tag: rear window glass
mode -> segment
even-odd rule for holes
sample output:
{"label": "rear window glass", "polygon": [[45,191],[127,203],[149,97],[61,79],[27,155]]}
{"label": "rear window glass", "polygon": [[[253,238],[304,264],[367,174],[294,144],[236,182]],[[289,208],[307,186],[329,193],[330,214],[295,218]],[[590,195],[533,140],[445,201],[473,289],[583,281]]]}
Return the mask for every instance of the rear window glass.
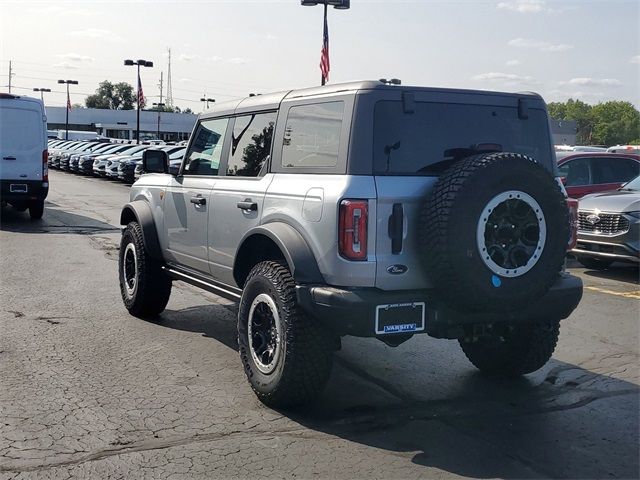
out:
{"label": "rear window glass", "polygon": [[479,105],[449,104],[416,102],[414,113],[404,113],[401,101],[381,101],[376,104],[374,126],[374,170],[376,174],[433,174],[429,167],[444,160],[452,159],[466,149],[483,144],[500,144],[503,151],[526,154],[547,167],[551,167],[551,149],[547,116],[543,110],[529,109],[529,119],[518,119],[517,108]]}
{"label": "rear window glass", "polygon": [[632,159],[616,158],[603,158],[601,157],[592,159],[593,179],[593,183],[597,184],[612,183],[622,183],[627,182],[634,178],[640,174],[640,163]]}
{"label": "rear window glass", "polygon": [[44,125],[41,114],[33,110],[29,110],[17,108],[8,108],[4,107],[0,109],[0,141],[3,151],[20,151],[31,150],[39,147],[43,148],[44,144]]}
{"label": "rear window glass", "polygon": [[344,111],[344,101],[332,102],[291,107],[289,111],[283,140],[282,161],[282,166],[286,168],[305,167],[333,167],[337,166],[340,141],[340,136]]}

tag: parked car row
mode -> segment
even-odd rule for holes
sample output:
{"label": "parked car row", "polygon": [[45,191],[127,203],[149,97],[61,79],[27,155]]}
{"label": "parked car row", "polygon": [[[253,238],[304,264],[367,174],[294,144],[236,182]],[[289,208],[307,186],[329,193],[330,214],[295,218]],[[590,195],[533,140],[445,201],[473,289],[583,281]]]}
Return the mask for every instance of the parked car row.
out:
{"label": "parked car row", "polygon": [[107,143],[95,141],[71,141],[55,140],[49,142],[49,154],[48,163],[49,167],[80,174],[91,175],[122,181],[126,183],[133,183],[142,173],[142,153],[149,148],[164,150],[172,161],[172,169],[177,171],[186,147],[182,145],[167,145],[161,146],[155,145],[124,143]]}

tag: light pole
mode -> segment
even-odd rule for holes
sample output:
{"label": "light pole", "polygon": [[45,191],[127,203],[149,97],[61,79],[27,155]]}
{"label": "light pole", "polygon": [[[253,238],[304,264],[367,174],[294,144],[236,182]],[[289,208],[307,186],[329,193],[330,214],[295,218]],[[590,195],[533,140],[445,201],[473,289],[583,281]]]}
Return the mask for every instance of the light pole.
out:
{"label": "light pole", "polygon": [[33,91],[42,93],[41,94],[41,99],[43,102],[44,104],[43,92],[51,92],[51,89],[45,88],[33,88]]}
{"label": "light pole", "polygon": [[68,140],[68,135],[69,117],[69,113],[71,106],[69,92],[69,86],[70,84],[77,85],[79,81],[71,80],[58,80],[57,84],[66,84],[67,99],[66,118],[66,127],[65,140]]}
{"label": "light pole", "polygon": [[204,97],[200,99],[200,101],[205,103],[206,105],[206,109],[209,109],[209,104],[210,102],[213,103],[215,102],[215,99],[209,98],[204,98]]}
{"label": "light pole", "polygon": [[165,103],[153,103],[153,106],[157,107],[158,114],[157,123],[157,137],[159,141],[160,139],[160,130],[161,112],[164,108],[165,107]]}
{"label": "light pole", "polygon": [[325,85],[328,78],[329,68],[329,46],[328,25],[327,16],[328,6],[330,5],[339,10],[346,10],[350,8],[350,0],[301,0],[301,6],[315,6],[319,4],[324,6],[323,38],[323,45],[320,64],[321,72],[321,85]]}
{"label": "light pole", "polygon": [[140,70],[140,66],[147,67],[153,67],[153,62],[140,59],[136,61],[130,60],[124,60],[124,66],[130,66],[137,65],[137,119],[136,136],[137,144],[141,143],[140,142],[140,104],[142,88],[141,89]]}

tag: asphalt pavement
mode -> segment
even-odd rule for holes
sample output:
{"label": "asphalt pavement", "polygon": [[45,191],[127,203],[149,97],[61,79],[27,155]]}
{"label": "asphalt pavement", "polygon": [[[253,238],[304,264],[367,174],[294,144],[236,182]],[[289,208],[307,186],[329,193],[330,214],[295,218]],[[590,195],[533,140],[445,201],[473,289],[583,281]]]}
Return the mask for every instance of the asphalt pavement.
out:
{"label": "asphalt pavement", "polygon": [[638,267],[620,265],[603,272],[589,271],[570,262],[570,270],[584,280],[586,288],[581,305],[562,325],[559,343],[552,360],[540,371],[517,380],[501,380],[482,375],[470,365],[455,342],[420,335],[394,349],[374,339],[344,338],[327,389],[314,405],[294,412],[275,411],[260,405],[248,385],[236,350],[235,304],[176,281],[169,306],[156,323],[130,317],[120,299],[117,276],[120,207],[129,199],[127,185],[54,171],[50,173],[51,188],[43,220],[34,222],[11,208],[2,208],[0,229],[0,479],[47,478],[120,478],[124,479],[187,478],[510,478],[639,478],[639,304]]}

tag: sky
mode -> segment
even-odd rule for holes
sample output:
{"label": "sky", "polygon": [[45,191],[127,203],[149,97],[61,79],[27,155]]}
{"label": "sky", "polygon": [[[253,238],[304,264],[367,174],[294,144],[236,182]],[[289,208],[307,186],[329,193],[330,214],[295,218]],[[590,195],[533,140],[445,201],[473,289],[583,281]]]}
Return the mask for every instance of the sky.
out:
{"label": "sky", "polygon": [[[206,96],[219,102],[258,93],[318,85],[320,81],[319,59],[322,42],[322,6],[302,7],[299,0],[103,1],[90,0],[45,2],[0,0],[0,91],[7,92],[9,65],[12,61],[12,93],[37,95],[32,88],[50,88],[54,92],[45,94],[46,105],[64,106],[67,100],[63,85],[57,85],[57,79],[76,79],[80,84],[70,86],[72,103],[84,103],[85,96],[94,93],[99,81],[136,83],[135,67],[124,66],[125,59],[154,61],[154,67],[140,69],[146,103],[159,102],[159,80],[162,71],[166,93],[168,59],[166,49],[171,48],[172,93],[175,105],[199,112],[205,107],[199,98]],[[330,83],[395,77],[410,85],[509,91],[536,91],[549,102],[577,98],[591,104],[609,100],[627,100],[640,107],[640,0],[351,0],[350,10],[329,9],[330,58]]]}

